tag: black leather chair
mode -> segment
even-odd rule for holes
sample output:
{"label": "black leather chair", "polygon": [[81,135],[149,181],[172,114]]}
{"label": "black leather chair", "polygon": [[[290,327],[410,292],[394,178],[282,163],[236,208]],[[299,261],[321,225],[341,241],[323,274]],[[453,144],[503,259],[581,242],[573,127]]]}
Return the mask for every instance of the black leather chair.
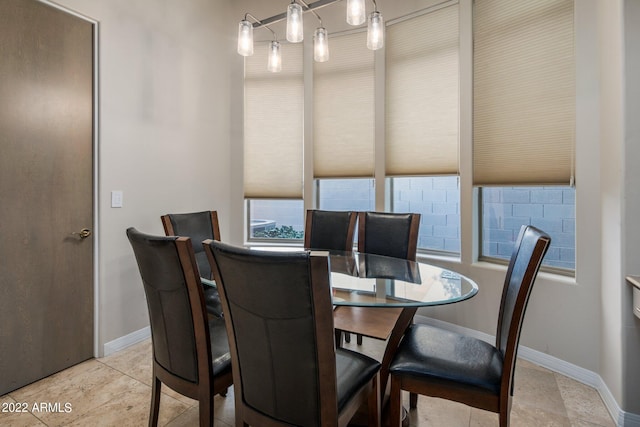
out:
{"label": "black leather chair", "polygon": [[[165,231],[165,235],[170,236],[179,236],[190,237],[192,243],[196,261],[201,277],[212,279],[211,270],[206,255],[202,246],[202,242],[207,239],[217,240],[221,240],[217,211],[205,211],[201,212],[176,214],[167,214],[160,217]],[[203,286],[206,309],[208,313],[217,317],[222,317],[222,309],[217,289],[209,286]]]}
{"label": "black leather chair", "polygon": [[[359,212],[358,217],[358,251],[368,253],[416,261],[418,233],[421,215],[416,213]],[[350,342],[350,333],[357,333],[357,343],[361,345],[363,335],[379,339],[386,339],[391,330],[401,313],[401,309],[394,308],[340,307],[336,309],[335,318],[336,328],[345,332],[345,341]]]}
{"label": "black leather chair", "polygon": [[195,261],[190,238],[178,237],[150,236],[129,227],[127,234],[135,255],[145,291],[149,313],[153,350],[153,378],[149,425],[157,426],[162,383],[179,393],[199,401],[200,426],[213,426],[213,398],[215,394],[226,395],[227,388],[233,384],[229,346],[223,319],[207,316],[204,305],[202,287]]}
{"label": "black leather chair", "polygon": [[481,340],[427,325],[417,324],[410,327],[399,347],[390,368],[391,376],[391,397],[390,408],[391,426],[400,426],[401,410],[401,390],[408,390],[411,394],[411,407],[415,407],[417,394],[432,396],[452,400],[485,410],[499,413],[500,426],[508,426],[513,392],[513,379],[521,327],[531,290],[541,263],[550,243],[550,236],[531,226],[521,228],[507,272],[501,300],[495,346]]}
{"label": "black leather chair", "polygon": [[357,216],[356,212],[343,211],[307,210],[306,217],[304,239],[304,248],[310,249],[353,251],[353,242]]}
{"label": "black leather chair", "polygon": [[353,351],[334,348],[332,305],[329,278],[328,257],[302,252],[289,253],[254,251],[214,241],[206,241],[205,246],[220,293],[223,305],[232,358],[234,385],[236,426],[345,426],[363,403],[368,403],[369,426],[380,426],[379,362]]}
{"label": "black leather chair", "polygon": [[416,261],[418,234],[421,214],[415,213],[360,212],[358,222],[358,251],[363,252],[405,259]]}

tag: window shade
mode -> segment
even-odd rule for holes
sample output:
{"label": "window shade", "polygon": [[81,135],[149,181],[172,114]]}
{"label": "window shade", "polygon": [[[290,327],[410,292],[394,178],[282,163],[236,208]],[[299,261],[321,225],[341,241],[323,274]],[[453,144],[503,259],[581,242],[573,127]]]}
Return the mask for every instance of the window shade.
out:
{"label": "window shade", "polygon": [[372,177],[374,173],[374,53],[366,48],[366,33],[359,32],[330,38],[329,42],[330,58],[328,62],[314,64],[314,177],[319,178],[344,177]]}
{"label": "window shade", "polygon": [[523,1],[501,0],[476,0],[474,7],[474,72],[473,179],[475,185],[523,185],[568,184],[572,183],[575,116],[575,83],[573,9],[573,0],[533,0]]}
{"label": "window shade", "polygon": [[385,167],[387,175],[428,175],[459,174],[459,64],[458,5],[453,5],[390,25],[387,30],[386,51],[386,158]]}
{"label": "window shade", "polygon": [[253,56],[245,57],[244,109],[244,198],[303,198],[303,60],[301,44],[293,44],[281,43],[282,71],[278,73],[267,72],[267,46],[257,45]]}

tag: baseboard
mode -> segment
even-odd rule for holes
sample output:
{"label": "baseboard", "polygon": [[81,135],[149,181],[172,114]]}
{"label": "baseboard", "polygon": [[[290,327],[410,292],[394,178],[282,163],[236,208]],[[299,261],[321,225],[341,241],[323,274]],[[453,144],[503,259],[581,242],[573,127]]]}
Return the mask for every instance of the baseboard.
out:
{"label": "baseboard", "polygon": [[626,412],[620,410],[620,415],[618,421],[617,421],[619,426],[630,427],[640,427],[640,415],[632,413]]}
{"label": "baseboard", "polygon": [[[526,360],[573,379],[596,389],[600,395],[608,411],[618,426],[625,427],[640,427],[640,415],[623,411],[603,380],[598,374],[536,350],[521,345],[518,352],[518,356]],[[493,344],[495,343],[495,336],[439,320],[424,316],[416,315],[414,319],[416,323],[421,323],[428,324],[459,333],[474,337]]]}
{"label": "baseboard", "polygon": [[148,326],[116,339],[104,344],[103,349],[104,355],[105,357],[138,343],[150,337],[150,327]]}

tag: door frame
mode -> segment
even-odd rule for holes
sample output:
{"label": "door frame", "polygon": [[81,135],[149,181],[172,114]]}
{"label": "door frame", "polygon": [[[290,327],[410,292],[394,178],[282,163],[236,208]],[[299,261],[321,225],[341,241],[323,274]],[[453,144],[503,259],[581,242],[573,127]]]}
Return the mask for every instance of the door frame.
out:
{"label": "door frame", "polygon": [[93,151],[93,163],[92,167],[93,171],[93,224],[92,228],[93,246],[93,292],[94,298],[93,315],[94,319],[93,346],[93,353],[96,358],[101,356],[100,347],[100,296],[99,289],[100,275],[99,264],[99,243],[100,239],[99,216],[99,162],[100,116],[99,101],[100,87],[99,72],[100,68],[99,55],[99,21],[56,3],[48,0],[36,0],[39,2],[81,19],[91,24],[93,29],[93,135],[92,139]]}

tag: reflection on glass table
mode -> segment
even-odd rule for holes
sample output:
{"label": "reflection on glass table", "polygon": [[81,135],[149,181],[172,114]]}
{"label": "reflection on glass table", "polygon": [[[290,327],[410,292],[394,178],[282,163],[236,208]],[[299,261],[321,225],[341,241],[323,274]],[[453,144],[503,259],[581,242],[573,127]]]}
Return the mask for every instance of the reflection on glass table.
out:
{"label": "reflection on glass table", "polygon": [[370,307],[417,307],[439,305],[457,302],[470,298],[477,293],[478,287],[472,280],[453,271],[425,263],[377,255],[354,252],[340,252],[330,251],[331,286],[335,305],[344,305]]}

